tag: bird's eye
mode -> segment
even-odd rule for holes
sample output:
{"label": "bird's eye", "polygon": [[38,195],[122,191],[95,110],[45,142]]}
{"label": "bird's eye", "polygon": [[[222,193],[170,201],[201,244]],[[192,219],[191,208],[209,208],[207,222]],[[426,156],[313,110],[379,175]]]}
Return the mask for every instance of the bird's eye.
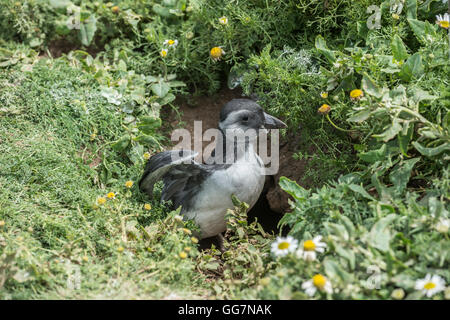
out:
{"label": "bird's eye", "polygon": [[248,120],[248,116],[244,116],[242,119],[243,122],[247,122]]}

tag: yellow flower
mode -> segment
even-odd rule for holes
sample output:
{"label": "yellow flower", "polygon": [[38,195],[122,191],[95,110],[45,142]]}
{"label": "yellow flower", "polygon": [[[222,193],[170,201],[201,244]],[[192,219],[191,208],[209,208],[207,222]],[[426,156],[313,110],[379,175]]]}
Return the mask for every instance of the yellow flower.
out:
{"label": "yellow flower", "polygon": [[179,256],[182,260],[183,259],[187,258],[187,253],[185,251],[181,251],[179,254]]}
{"label": "yellow flower", "polygon": [[106,201],[107,200],[103,197],[99,197],[97,200],[97,204],[99,205],[103,205]]}
{"label": "yellow flower", "polygon": [[436,17],[437,21],[436,22],[439,26],[443,28],[448,29],[450,24],[450,15],[447,13],[443,14],[445,15],[437,15]]}
{"label": "yellow flower", "polygon": [[168,52],[167,49],[162,49],[160,52],[161,57],[165,58],[166,57]]}
{"label": "yellow flower", "polygon": [[5,221],[4,220],[0,220],[0,227],[6,226],[5,225]]}
{"label": "yellow flower", "polygon": [[107,198],[110,199],[115,199],[116,195],[114,192],[110,192],[107,194]]}
{"label": "yellow flower", "polygon": [[309,296],[313,296],[317,291],[318,290],[323,291],[330,294],[333,292],[332,286],[330,282],[327,278],[320,274],[316,274],[311,280],[307,281],[302,284],[302,287]]}
{"label": "yellow flower", "polygon": [[150,153],[149,152],[145,152],[143,155],[144,159],[147,160],[150,158]]}
{"label": "yellow flower", "polygon": [[223,25],[227,25],[228,23],[228,18],[224,16],[220,18],[219,19],[219,23]]}
{"label": "yellow flower", "polygon": [[147,203],[144,205],[144,209],[148,211],[151,210],[151,205]]}
{"label": "yellow flower", "polygon": [[125,249],[121,246],[117,248],[117,251],[120,253],[122,253],[124,250]]}
{"label": "yellow flower", "polygon": [[90,259],[86,256],[83,256],[82,259],[84,262],[88,262],[89,260]]}
{"label": "yellow flower", "polygon": [[163,44],[164,46],[168,46],[170,48],[175,48],[178,44],[178,40],[166,39],[168,40],[165,40]]}
{"label": "yellow flower", "polygon": [[316,286],[318,288],[323,289],[326,283],[326,279],[323,275],[319,274],[317,274],[312,278],[314,286]]}
{"label": "yellow flower", "polygon": [[113,13],[118,13],[119,11],[119,7],[117,6],[113,6],[111,9]]}
{"label": "yellow flower", "polygon": [[393,12],[392,17],[393,19],[398,20],[400,17],[398,14],[394,13]]}
{"label": "yellow flower", "polygon": [[200,241],[195,237],[191,237],[191,241],[196,244]]}
{"label": "yellow flower", "polygon": [[213,60],[218,62],[225,53],[223,49],[219,47],[213,47],[210,51],[210,55]]}
{"label": "yellow flower", "polygon": [[191,230],[190,230],[186,228],[182,228],[182,230],[185,234],[190,235],[192,234]]}
{"label": "yellow flower", "polygon": [[191,251],[191,247],[188,246],[184,248],[184,251],[189,252]]}
{"label": "yellow flower", "polygon": [[362,97],[363,97],[364,94],[362,90],[358,89],[355,89],[350,92],[350,98],[353,100],[358,100]]}
{"label": "yellow flower", "polygon": [[131,188],[133,185],[133,181],[130,180],[125,182],[125,186],[128,188]]}
{"label": "yellow flower", "polygon": [[331,109],[331,107],[327,104],[323,104],[318,110],[318,112],[324,115],[329,113]]}
{"label": "yellow flower", "polygon": [[321,92],[321,94],[320,94],[322,98],[326,99],[327,97],[328,99],[328,92]]}

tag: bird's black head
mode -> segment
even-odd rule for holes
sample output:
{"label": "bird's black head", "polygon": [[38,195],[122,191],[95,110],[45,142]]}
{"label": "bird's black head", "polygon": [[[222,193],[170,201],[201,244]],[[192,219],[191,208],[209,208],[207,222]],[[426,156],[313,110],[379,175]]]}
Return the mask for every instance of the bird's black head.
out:
{"label": "bird's black head", "polygon": [[249,99],[234,99],[225,104],[220,113],[220,117],[219,128],[224,131],[227,130],[235,130],[237,129],[245,131],[249,129],[259,130],[260,129],[268,129],[283,128],[287,127],[285,123],[278,119],[264,112],[262,108],[254,101]]}

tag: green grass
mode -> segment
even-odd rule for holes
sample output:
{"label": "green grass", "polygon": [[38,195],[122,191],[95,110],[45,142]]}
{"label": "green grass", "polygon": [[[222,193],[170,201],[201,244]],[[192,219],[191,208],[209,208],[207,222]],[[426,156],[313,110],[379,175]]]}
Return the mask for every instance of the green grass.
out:
{"label": "green grass", "polygon": [[[0,230],[0,285],[4,283],[0,294],[1,298],[27,299],[36,298],[161,298],[176,290],[177,295],[182,295],[189,288],[189,297],[205,295],[203,276],[195,271],[195,262],[191,259],[179,259],[178,254],[184,246],[192,245],[192,256],[197,252],[189,237],[171,229],[163,219],[167,214],[166,208],[155,201],[150,212],[143,209],[146,199],[140,194],[135,185],[128,191],[123,184],[127,180],[136,181],[143,165],[131,165],[119,155],[109,158],[106,164],[105,154],[111,153],[109,146],[122,132],[121,119],[100,94],[95,81],[89,75],[71,67],[63,60],[55,61],[42,59],[31,74],[24,74],[17,70],[2,71],[2,85],[6,88],[1,92],[0,142],[0,219],[6,223]],[[82,284],[80,290],[69,290],[66,284],[71,268],[80,268]],[[118,193],[116,199],[96,209],[96,199],[111,191]],[[102,177],[107,165],[121,174],[104,181]],[[150,238],[142,239],[141,226],[157,232],[150,232]],[[86,110],[77,106],[76,99],[85,101]],[[8,262],[8,254],[15,254],[15,258]],[[91,142],[93,129],[97,135]]]}

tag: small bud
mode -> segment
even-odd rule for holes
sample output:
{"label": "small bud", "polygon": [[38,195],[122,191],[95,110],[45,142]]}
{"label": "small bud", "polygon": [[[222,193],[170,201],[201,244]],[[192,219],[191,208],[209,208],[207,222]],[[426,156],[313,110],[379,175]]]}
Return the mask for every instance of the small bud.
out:
{"label": "small bud", "polygon": [[391,296],[393,299],[400,300],[404,298],[405,294],[404,290],[400,288],[393,290],[391,294]]}

